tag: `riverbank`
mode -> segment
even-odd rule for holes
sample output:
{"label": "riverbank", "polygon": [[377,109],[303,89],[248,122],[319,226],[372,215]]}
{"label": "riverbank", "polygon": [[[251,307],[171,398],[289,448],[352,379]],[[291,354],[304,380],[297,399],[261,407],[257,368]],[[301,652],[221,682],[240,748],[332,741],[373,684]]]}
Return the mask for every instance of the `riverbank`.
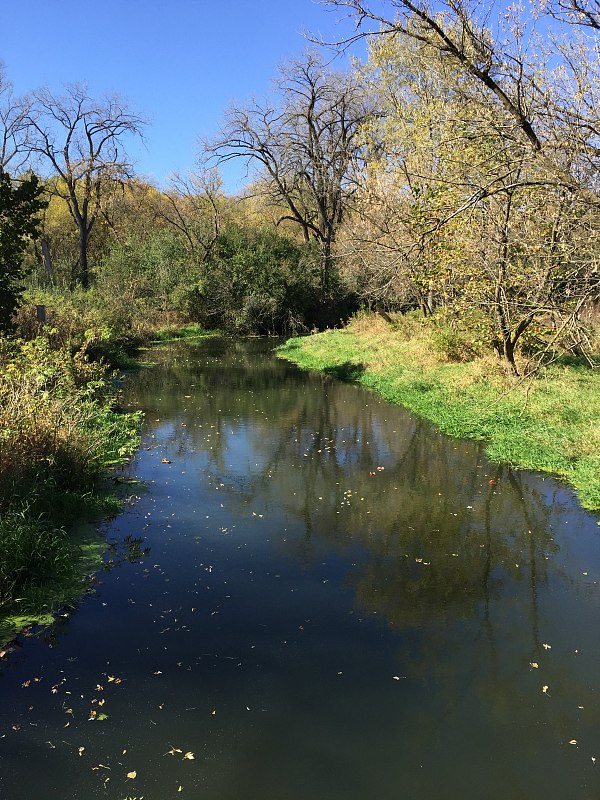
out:
{"label": "riverbank", "polygon": [[[119,389],[114,368],[130,369],[144,366],[109,338],[90,331],[77,348],[56,342],[56,329],[29,341],[2,339],[0,348],[0,648],[19,631],[33,624],[49,624],[57,612],[64,613],[93,587],[94,575],[102,565],[107,543],[98,530],[98,523],[115,515],[136,488],[114,473],[138,447],[142,412],[122,410],[119,404]],[[171,326],[154,331],[156,343],[214,335],[198,325]]]}
{"label": "riverbank", "polygon": [[525,380],[508,377],[497,359],[491,356],[467,362],[453,363],[423,328],[418,331],[410,321],[395,320],[392,326],[378,317],[364,317],[351,322],[344,330],[332,330],[302,338],[294,338],[278,349],[278,355],[308,370],[317,370],[341,379],[354,381],[375,391],[389,401],[401,405],[431,422],[448,436],[485,440],[487,457],[517,467],[547,472],[566,480],[575,488],[583,506],[590,509],[600,508],[600,373],[586,366],[574,364],[555,364],[539,370],[534,377]]}
{"label": "riverbank", "polygon": [[0,343],[0,643],[27,624],[49,621],[57,610],[73,604],[89,587],[89,574],[98,568],[104,548],[93,524],[83,529],[81,524],[108,517],[119,509],[119,477],[108,478],[108,472],[123,463],[136,449],[142,415],[119,408],[119,391],[113,371],[104,363],[90,360],[87,345],[73,352],[64,347],[54,349],[46,336],[27,341],[3,339]]}

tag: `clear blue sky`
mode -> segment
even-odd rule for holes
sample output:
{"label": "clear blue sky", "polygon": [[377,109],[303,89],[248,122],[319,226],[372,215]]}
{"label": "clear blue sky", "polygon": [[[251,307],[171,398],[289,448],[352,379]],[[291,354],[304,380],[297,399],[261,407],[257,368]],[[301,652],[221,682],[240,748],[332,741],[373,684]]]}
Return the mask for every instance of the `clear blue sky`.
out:
{"label": "clear blue sky", "polygon": [[[145,144],[129,148],[139,173],[162,186],[170,172],[192,168],[199,138],[214,133],[228,103],[265,95],[279,63],[302,52],[307,44],[301,33],[308,31],[332,38],[340,37],[340,11],[332,11],[312,0],[127,0],[100,0],[94,4],[77,0],[0,0],[1,41],[0,58],[18,95],[43,85],[58,92],[64,83],[86,81],[95,95],[118,92],[149,120]],[[225,175],[227,189],[234,192],[240,173],[237,169]],[[348,32],[348,21],[341,27]]]}

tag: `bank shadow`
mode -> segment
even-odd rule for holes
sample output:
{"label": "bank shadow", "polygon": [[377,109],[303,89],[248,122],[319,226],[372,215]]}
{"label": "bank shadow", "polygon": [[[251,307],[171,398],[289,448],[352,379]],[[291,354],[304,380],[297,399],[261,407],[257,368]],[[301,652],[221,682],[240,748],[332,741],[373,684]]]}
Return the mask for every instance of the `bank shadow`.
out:
{"label": "bank shadow", "polygon": [[365,371],[365,365],[361,363],[357,363],[346,361],[346,362],[329,367],[324,368],[324,372],[328,375],[347,382],[357,382],[364,373]]}

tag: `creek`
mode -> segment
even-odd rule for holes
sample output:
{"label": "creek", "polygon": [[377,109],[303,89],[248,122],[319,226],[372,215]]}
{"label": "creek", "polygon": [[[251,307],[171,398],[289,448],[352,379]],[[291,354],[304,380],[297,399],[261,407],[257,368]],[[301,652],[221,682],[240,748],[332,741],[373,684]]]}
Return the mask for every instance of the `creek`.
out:
{"label": "creek", "polygon": [[146,412],[142,446],[124,473],[145,482],[145,489],[106,527],[110,568],[97,574],[94,594],[53,626],[21,639],[19,650],[0,663],[0,796],[5,800],[145,799],[236,800],[531,800],[596,800],[600,795],[600,532],[596,516],[581,509],[571,490],[547,477],[487,462],[481,443],[449,440],[427,423],[355,386],[303,372],[273,356],[274,340],[209,339],[153,350],[156,367],[127,377],[126,402]]}

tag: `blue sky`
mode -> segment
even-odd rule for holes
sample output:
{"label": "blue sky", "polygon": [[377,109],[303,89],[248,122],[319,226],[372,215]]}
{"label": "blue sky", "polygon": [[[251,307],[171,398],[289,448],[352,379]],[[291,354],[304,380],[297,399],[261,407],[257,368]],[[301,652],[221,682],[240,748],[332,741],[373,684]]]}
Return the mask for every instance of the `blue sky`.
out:
{"label": "blue sky", "polygon": [[[0,58],[18,95],[43,85],[58,92],[65,82],[86,81],[95,95],[117,92],[149,120],[145,143],[128,148],[139,173],[162,186],[171,171],[183,172],[192,166],[200,137],[214,133],[229,102],[264,96],[280,62],[301,52],[306,46],[303,30],[335,38],[340,35],[340,12],[329,10],[313,0],[109,0],[89,4],[78,0],[0,0],[2,27]],[[227,190],[234,191],[241,172],[234,170],[225,175]]]}

